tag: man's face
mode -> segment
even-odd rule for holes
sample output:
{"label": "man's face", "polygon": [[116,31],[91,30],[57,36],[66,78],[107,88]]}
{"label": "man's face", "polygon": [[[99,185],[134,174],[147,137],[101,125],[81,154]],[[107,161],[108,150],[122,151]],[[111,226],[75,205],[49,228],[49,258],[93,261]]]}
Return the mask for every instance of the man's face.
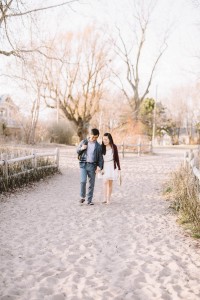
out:
{"label": "man's face", "polygon": [[90,134],[90,141],[94,142],[95,140],[96,142],[99,136],[97,135]]}

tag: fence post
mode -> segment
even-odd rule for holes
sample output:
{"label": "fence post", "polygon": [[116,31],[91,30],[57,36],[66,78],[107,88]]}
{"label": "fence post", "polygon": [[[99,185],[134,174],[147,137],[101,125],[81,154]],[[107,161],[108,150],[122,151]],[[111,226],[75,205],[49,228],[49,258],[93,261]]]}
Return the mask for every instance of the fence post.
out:
{"label": "fence post", "polygon": [[58,169],[59,167],[59,157],[60,151],[59,153],[59,148],[56,148],[56,151],[55,162],[57,166]]}
{"label": "fence post", "polygon": [[37,158],[35,149],[32,149],[32,155],[34,156],[32,160],[32,165],[33,169],[36,169],[37,167]]}
{"label": "fence post", "polygon": [[189,156],[189,164],[192,168],[194,165],[194,153],[192,149],[190,149]]}
{"label": "fence post", "polygon": [[184,168],[186,168],[187,164],[187,162],[188,152],[186,152],[188,151],[184,152]]}
{"label": "fence post", "polygon": [[190,149],[189,154],[189,161],[190,161],[194,158],[194,154],[192,149]]}
{"label": "fence post", "polygon": [[7,154],[3,154],[3,158],[2,156],[4,162],[3,169],[3,176],[5,176],[7,185],[8,183],[8,165],[7,158]]}
{"label": "fence post", "polygon": [[123,140],[122,147],[122,156],[124,159],[124,142]]}
{"label": "fence post", "polygon": [[139,140],[138,149],[138,156],[142,155],[141,154],[141,140]]}
{"label": "fence post", "polygon": [[152,141],[150,141],[149,144],[149,151],[152,155],[153,151],[153,148]]}

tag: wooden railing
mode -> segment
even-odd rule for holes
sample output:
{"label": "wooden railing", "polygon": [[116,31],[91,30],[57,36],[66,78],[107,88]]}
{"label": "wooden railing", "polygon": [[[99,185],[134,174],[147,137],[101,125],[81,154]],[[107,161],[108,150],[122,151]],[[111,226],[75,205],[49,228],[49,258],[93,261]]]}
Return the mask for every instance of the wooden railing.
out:
{"label": "wooden railing", "polygon": [[191,150],[186,152],[184,158],[184,166],[187,167],[185,166],[190,166],[193,172],[193,173],[199,180],[200,182],[200,171],[198,167],[199,167],[199,162],[200,156],[199,158],[200,153],[200,149],[199,149],[195,151],[194,152],[191,148]]}
{"label": "wooden railing", "polygon": [[[23,157],[19,157],[13,158],[8,159],[8,155],[5,153],[1,155],[0,166],[2,166],[3,172],[3,177],[4,175],[5,179],[8,179],[8,177],[13,177],[21,175],[32,172],[32,171],[37,170],[43,169],[50,168],[54,167],[59,168],[59,150],[57,147],[56,150],[54,152],[50,153],[37,153],[36,150],[32,150],[32,154],[31,155],[27,155]],[[9,174],[9,166],[15,163],[19,162],[28,161],[28,160],[31,161],[31,168],[26,170],[21,171],[14,174]],[[40,166],[38,166],[38,158],[42,158],[40,157],[54,157],[54,163],[49,164]]]}
{"label": "wooden railing", "polygon": [[139,142],[136,144],[124,144],[126,143],[119,144],[117,145],[118,149],[118,152],[121,153],[123,158],[125,157],[125,154],[130,153],[135,153],[139,156],[143,153],[152,153],[152,142],[146,143]]}

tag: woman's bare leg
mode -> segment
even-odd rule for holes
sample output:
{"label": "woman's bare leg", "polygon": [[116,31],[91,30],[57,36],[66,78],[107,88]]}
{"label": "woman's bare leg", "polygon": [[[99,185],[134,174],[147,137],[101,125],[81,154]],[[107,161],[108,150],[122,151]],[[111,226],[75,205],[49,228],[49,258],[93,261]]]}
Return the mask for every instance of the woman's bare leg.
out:
{"label": "woman's bare leg", "polygon": [[108,183],[107,198],[107,202],[109,205],[110,202],[112,191],[113,184],[113,180],[109,180]]}
{"label": "woman's bare leg", "polygon": [[109,185],[108,187],[108,180],[104,180],[106,181],[103,181],[103,185],[104,197],[103,203],[107,203],[107,199],[108,189]]}

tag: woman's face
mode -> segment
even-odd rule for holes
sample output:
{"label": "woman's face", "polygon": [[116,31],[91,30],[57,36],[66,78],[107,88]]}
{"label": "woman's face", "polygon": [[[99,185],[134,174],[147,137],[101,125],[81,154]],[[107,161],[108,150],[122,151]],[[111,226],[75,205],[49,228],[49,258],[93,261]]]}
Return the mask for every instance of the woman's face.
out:
{"label": "woman's face", "polygon": [[109,139],[107,136],[103,136],[103,141],[104,145],[109,145],[110,144]]}

